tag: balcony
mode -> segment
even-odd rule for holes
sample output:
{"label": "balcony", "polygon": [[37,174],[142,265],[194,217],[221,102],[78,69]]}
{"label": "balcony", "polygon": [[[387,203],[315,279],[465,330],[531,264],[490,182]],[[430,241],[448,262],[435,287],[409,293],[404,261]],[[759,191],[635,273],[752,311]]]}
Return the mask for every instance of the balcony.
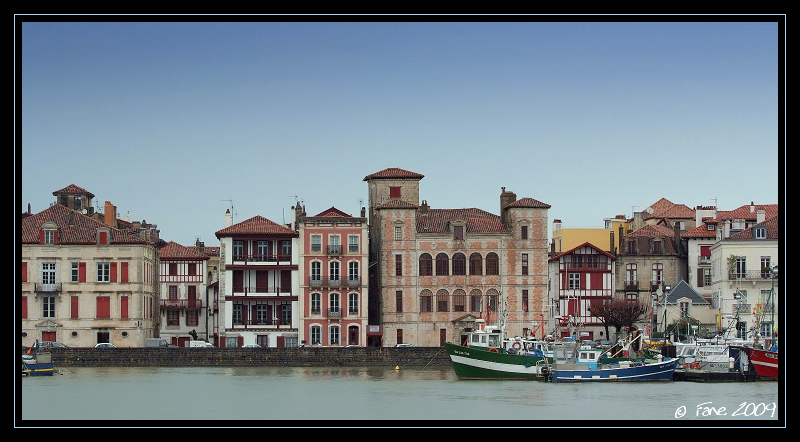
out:
{"label": "balcony", "polygon": [[342,246],[340,245],[328,245],[327,248],[327,255],[342,255]]}
{"label": "balcony", "polygon": [[770,271],[753,270],[751,271],[738,271],[729,272],[729,280],[767,280],[772,279],[772,275]]}
{"label": "balcony", "polygon": [[329,308],[327,312],[327,317],[338,318],[342,317],[342,313],[340,309],[336,308]]}
{"label": "balcony", "polygon": [[39,293],[60,293],[62,288],[60,283],[51,283],[47,284],[39,283],[34,283],[34,292]]}
{"label": "balcony", "polygon": [[610,263],[606,262],[565,262],[566,270],[610,270]]}
{"label": "balcony", "polygon": [[747,313],[751,312],[751,308],[752,308],[751,304],[746,304],[742,303],[744,304],[734,304],[733,307],[733,314],[740,313]]}
{"label": "balcony", "polygon": [[283,264],[291,263],[291,255],[285,255],[281,254],[277,255],[265,255],[257,254],[251,255],[233,254],[233,263],[255,264],[259,263],[272,264],[284,263]]}
{"label": "balcony", "polygon": [[161,299],[160,302],[160,308],[185,309],[190,309],[203,308],[203,301],[199,299]]}
{"label": "balcony", "polygon": [[360,278],[356,277],[354,278],[349,278],[347,281],[347,283],[348,287],[358,287],[361,285],[361,281]]}
{"label": "balcony", "polygon": [[291,293],[291,288],[287,287],[266,285],[257,285],[255,286],[235,286],[233,289],[234,294],[254,295],[263,295],[270,294],[274,295]]}
{"label": "balcony", "polygon": [[625,281],[625,290],[638,290],[639,286],[639,284],[638,280],[631,280],[629,281]]}
{"label": "balcony", "polygon": [[309,286],[314,287],[342,287],[344,281],[339,278],[334,279],[325,277],[323,278],[319,278],[309,277]]}

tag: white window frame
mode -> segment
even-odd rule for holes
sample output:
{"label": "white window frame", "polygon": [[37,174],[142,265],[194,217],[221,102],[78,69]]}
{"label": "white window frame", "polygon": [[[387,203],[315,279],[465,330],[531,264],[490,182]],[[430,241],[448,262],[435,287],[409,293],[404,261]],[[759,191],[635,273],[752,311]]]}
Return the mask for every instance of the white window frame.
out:
{"label": "white window frame", "polygon": [[313,252],[320,252],[322,249],[322,236],[320,235],[311,235],[311,249],[309,249]]}
{"label": "white window frame", "polygon": [[44,230],[44,244],[46,244],[50,245],[54,244],[55,232],[55,230],[53,230],[47,229],[49,230]]}
{"label": "white window frame", "polygon": [[331,325],[329,328],[329,345],[340,345],[340,326],[336,325]]}
{"label": "white window frame", "polygon": [[340,261],[334,260],[329,262],[329,281],[339,281],[341,276],[340,271]]}
{"label": "white window frame", "polygon": [[56,298],[53,296],[42,296],[42,318],[55,318],[55,310],[56,312],[55,306]]}
{"label": "white window frame", "polygon": [[321,342],[321,326],[317,325],[312,325],[311,327],[310,325],[309,337],[309,341],[310,345],[314,345],[322,343]]}
{"label": "white window frame", "polygon": [[321,314],[321,293],[313,292],[315,293],[311,293],[310,302],[310,314]]}
{"label": "white window frame", "polygon": [[354,253],[358,253],[360,250],[360,245],[359,236],[355,235],[351,235],[348,237],[349,245],[349,252]]}
{"label": "white window frame", "polygon": [[96,282],[110,282],[110,262],[98,262],[96,266],[97,270],[96,278]]}
{"label": "white window frame", "polygon": [[359,293],[349,293],[348,298],[348,314],[358,314],[359,308]]}
{"label": "white window frame", "polygon": [[49,285],[51,286],[56,284],[56,262],[43,262],[41,266],[41,277],[42,285]]}
{"label": "white window frame", "polygon": [[580,273],[569,273],[568,276],[568,289],[575,290],[581,289],[580,288]]}
{"label": "white window frame", "polygon": [[402,240],[402,227],[400,226],[395,226],[394,229],[394,240],[397,241]]}
{"label": "white window frame", "polygon": [[77,261],[71,261],[71,282],[79,282],[80,276],[80,263]]}

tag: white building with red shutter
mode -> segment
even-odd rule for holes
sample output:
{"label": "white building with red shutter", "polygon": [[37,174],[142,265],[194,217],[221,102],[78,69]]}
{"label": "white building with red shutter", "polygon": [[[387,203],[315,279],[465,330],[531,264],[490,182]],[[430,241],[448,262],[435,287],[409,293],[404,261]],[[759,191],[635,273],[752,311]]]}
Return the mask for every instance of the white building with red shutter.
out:
{"label": "white building with red shutter", "polygon": [[195,339],[208,341],[208,319],[207,310],[208,304],[206,285],[206,272],[209,256],[198,251],[196,247],[186,247],[170,240],[160,251],[160,321],[161,325],[160,336],[172,344],[182,347],[188,346],[188,342]]}
{"label": "white building with red shutter", "polygon": [[615,256],[587,242],[570,250],[557,254],[549,259],[549,288],[551,304],[551,324],[556,325],[555,317],[571,316],[575,323],[582,324],[579,332],[588,334],[582,338],[576,334],[576,328],[565,327],[559,328],[557,338],[572,337],[585,340],[609,339],[604,333],[605,328],[601,319],[591,314],[592,306],[600,303],[613,301],[614,294]]}
{"label": "white building with red shutter", "polygon": [[57,203],[36,214],[26,214],[21,220],[21,294],[19,301],[21,314],[22,346],[30,346],[38,341],[53,341],[76,347],[91,347],[98,343],[109,342],[119,347],[143,347],[146,338],[158,335],[158,251],[155,243],[137,237],[132,229],[119,229],[114,206],[106,203],[106,214],[99,216],[105,223],[84,214],[92,215],[91,199],[94,195],[76,186],[72,185],[53,194],[57,196]]}
{"label": "white building with red shutter", "polygon": [[368,228],[366,216],[354,217],[333,207],[309,218],[298,206],[296,210],[296,220],[300,235],[300,282],[303,301],[303,326],[299,336],[309,345],[334,346],[357,345],[366,346],[367,317],[367,284],[366,271],[369,257]]}
{"label": "white building with red shutter", "polygon": [[298,233],[289,227],[278,224],[259,215],[235,224],[231,224],[231,215],[229,210],[226,214],[226,227],[215,233],[220,242],[219,310],[220,322],[224,324],[214,337],[214,345],[222,347],[237,347],[254,344],[264,347],[295,347],[299,345],[298,330],[301,324],[300,316],[299,259]]}

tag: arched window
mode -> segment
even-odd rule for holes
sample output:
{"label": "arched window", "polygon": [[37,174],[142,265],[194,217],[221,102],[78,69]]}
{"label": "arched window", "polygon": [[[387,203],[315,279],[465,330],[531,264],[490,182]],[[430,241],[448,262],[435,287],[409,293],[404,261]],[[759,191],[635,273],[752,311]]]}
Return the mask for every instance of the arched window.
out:
{"label": "arched window", "polygon": [[498,304],[499,294],[496,289],[489,289],[487,292],[487,297],[488,303],[487,308],[487,312],[492,313],[496,313],[498,309]]}
{"label": "arched window", "polygon": [[425,288],[420,294],[420,312],[432,312],[432,299],[433,295],[431,291]]}
{"label": "arched window", "polygon": [[470,311],[475,312],[482,312],[482,300],[483,296],[481,291],[478,289],[473,289],[470,293]]}
{"label": "arched window", "polygon": [[499,275],[499,259],[497,254],[491,251],[486,258],[486,275]]}
{"label": "arched window", "polygon": [[466,258],[464,254],[459,252],[453,255],[453,275],[466,275]]}
{"label": "arched window", "polygon": [[453,312],[464,312],[466,308],[466,292],[462,289],[456,289],[453,293]]}
{"label": "arched window", "polygon": [[476,253],[472,253],[469,259],[469,275],[482,275],[482,257],[479,253],[475,252]]}
{"label": "arched window", "polygon": [[441,289],[437,291],[436,298],[437,308],[437,312],[445,312],[449,311],[448,306],[449,293],[446,289]]}
{"label": "arched window", "polygon": [[445,276],[449,274],[449,259],[446,253],[439,253],[436,257],[436,276]]}
{"label": "arched window", "polygon": [[431,255],[427,253],[423,253],[419,258],[419,276],[432,276],[432,259]]}

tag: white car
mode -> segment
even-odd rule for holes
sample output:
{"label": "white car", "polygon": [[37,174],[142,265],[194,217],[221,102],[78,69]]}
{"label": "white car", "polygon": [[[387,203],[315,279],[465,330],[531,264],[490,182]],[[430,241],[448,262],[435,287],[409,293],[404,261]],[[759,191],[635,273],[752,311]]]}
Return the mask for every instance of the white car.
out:
{"label": "white car", "polygon": [[245,344],[247,345],[243,345],[242,348],[263,348],[260,345],[256,344]]}
{"label": "white car", "polygon": [[401,344],[397,344],[396,347],[413,347],[413,345],[412,344],[402,343]]}
{"label": "white car", "polygon": [[114,344],[108,343],[99,343],[95,345],[94,348],[98,349],[99,348],[117,348]]}

